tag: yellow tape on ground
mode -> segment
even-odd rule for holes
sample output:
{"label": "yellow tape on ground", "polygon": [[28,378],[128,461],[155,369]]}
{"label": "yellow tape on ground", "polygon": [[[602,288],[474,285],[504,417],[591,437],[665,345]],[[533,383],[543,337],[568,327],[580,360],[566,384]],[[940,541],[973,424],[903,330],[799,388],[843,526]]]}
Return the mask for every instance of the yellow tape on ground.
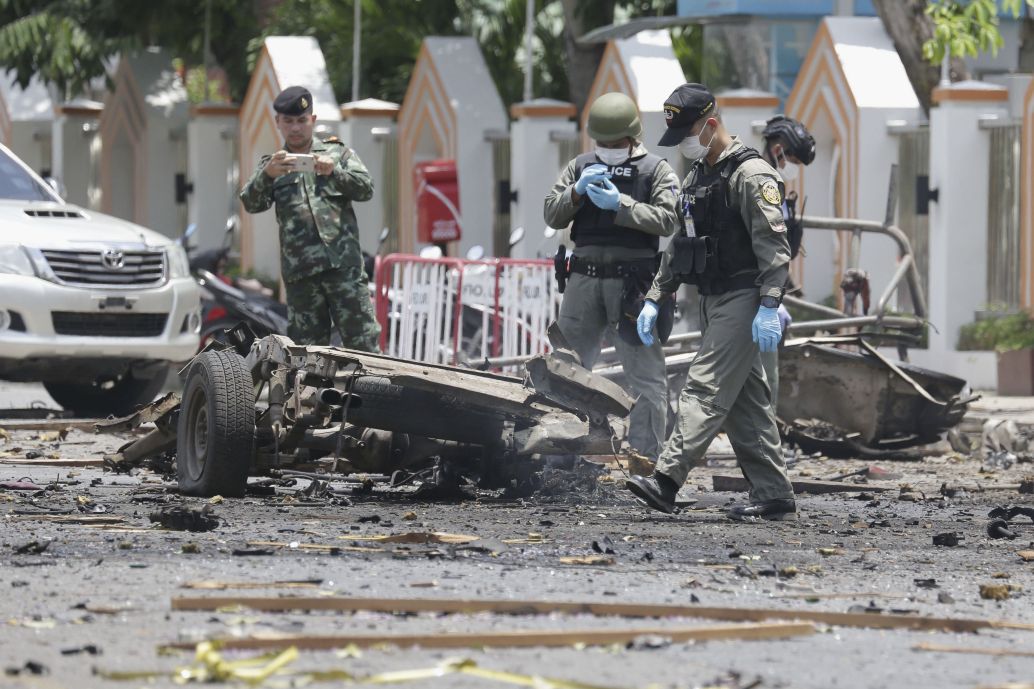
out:
{"label": "yellow tape on ground", "polygon": [[225,660],[213,642],[202,642],[197,645],[194,665],[180,668],[172,673],[145,671],[97,671],[98,676],[108,680],[129,681],[160,679],[172,679],[176,684],[199,683],[225,683],[242,682],[252,686],[288,686],[277,679],[303,680],[310,682],[324,682],[333,681],[360,684],[394,684],[418,681],[456,674],[465,674],[493,681],[536,689],[616,689],[599,685],[482,668],[473,660],[455,658],[446,660],[434,667],[381,673],[360,678],[344,670],[293,672],[285,668],[300,656],[294,646],[279,653],[269,653],[234,661]]}

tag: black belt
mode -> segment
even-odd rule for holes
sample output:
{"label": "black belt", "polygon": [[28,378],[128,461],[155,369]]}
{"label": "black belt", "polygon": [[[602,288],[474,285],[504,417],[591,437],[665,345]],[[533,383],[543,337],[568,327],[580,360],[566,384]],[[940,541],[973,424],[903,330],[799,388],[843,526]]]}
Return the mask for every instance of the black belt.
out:
{"label": "black belt", "polygon": [[656,272],[657,262],[655,258],[646,258],[629,261],[609,262],[611,263],[596,262],[575,256],[570,259],[570,272],[597,278],[623,278],[635,275],[652,275]]}

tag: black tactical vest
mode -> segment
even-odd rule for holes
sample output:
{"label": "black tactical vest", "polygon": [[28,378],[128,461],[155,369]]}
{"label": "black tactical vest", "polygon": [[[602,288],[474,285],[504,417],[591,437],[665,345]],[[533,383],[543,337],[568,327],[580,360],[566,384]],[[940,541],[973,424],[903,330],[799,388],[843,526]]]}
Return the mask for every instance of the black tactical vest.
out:
{"label": "black tactical vest", "polygon": [[[586,198],[573,219],[571,235],[576,246],[597,245],[619,246],[631,248],[643,248],[658,251],[660,237],[633,229],[616,225],[616,211],[602,210]],[[611,174],[610,180],[622,194],[626,194],[637,202],[650,203],[654,174],[658,165],[664,159],[650,153],[620,164],[606,167]],[[579,178],[584,167],[601,163],[592,151],[578,156],[575,161],[575,179]]]}
{"label": "black tactical vest", "polygon": [[726,158],[719,167],[706,172],[703,163],[696,164],[692,170],[693,180],[685,192],[685,198],[689,203],[697,237],[713,237],[717,244],[717,266],[709,266],[712,277],[721,280],[747,270],[758,271],[758,267],[750,230],[745,223],[738,207],[729,207],[729,179],[739,166],[746,161],[762,157],[757,151],[748,147],[744,147]]}

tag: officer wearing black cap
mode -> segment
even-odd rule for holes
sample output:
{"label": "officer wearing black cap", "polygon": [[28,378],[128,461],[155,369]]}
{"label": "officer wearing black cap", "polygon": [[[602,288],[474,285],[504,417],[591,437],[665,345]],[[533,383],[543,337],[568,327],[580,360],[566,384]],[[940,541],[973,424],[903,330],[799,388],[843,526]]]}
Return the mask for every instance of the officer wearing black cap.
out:
{"label": "officer wearing black cap", "polygon": [[731,506],[727,516],[739,520],[797,518],[794,494],[786,474],[772,400],[759,353],[776,349],[782,333],[777,313],[787,279],[790,254],[781,207],[784,189],[776,171],[756,152],[726,132],[713,95],[703,84],[690,83],[677,88],[664,104],[667,127],[659,145],[677,147],[693,164],[681,188],[682,227],[669,245],[637,323],[643,342],[653,342],[658,303],[684,283],[696,285],[700,294],[700,314],[703,336],[679,399],[678,421],[650,477],[632,477],[625,485],[654,510],[672,512],[676,494],[693,466],[700,462],[714,437],[724,428],[751,488],[749,503]]}
{"label": "officer wearing black cap", "polygon": [[[784,183],[792,183],[799,177],[800,167],[809,165],[815,158],[815,140],[805,126],[799,121],[780,114],[769,119],[762,133],[764,158],[780,175]],[[783,217],[787,227],[787,236],[792,260],[797,257],[803,239],[803,227],[798,216],[797,191],[790,191],[785,194],[782,206]],[[778,406],[779,388],[778,351],[762,353],[762,360],[776,406]],[[784,333],[792,322],[791,315],[781,303],[778,313]],[[788,292],[792,287],[792,282],[788,282]]]}
{"label": "officer wearing black cap", "polygon": [[[648,152],[641,142],[643,128],[635,102],[624,93],[612,92],[600,95],[590,107],[586,131],[595,142],[595,149],[570,160],[544,201],[544,217],[548,226],[560,229],[571,223],[574,256],[558,255],[558,272],[564,280],[570,271],[558,320],[561,331],[586,367],[591,368],[600,354],[602,338],[608,333],[620,359],[629,390],[638,399],[629,417],[628,445],[654,462],[664,442],[668,403],[664,357],[660,341],[644,347],[636,332],[636,319],[657,268],[659,239],[674,234],[678,225],[676,209],[677,176],[665,159]],[[659,328],[664,340],[673,320],[674,301],[669,299]]]}
{"label": "officer wearing black cap", "polygon": [[[358,225],[352,202],[369,200],[374,192],[371,176],[357,155],[334,136],[323,140],[313,136],[314,121],[312,93],[299,85],[285,88],[274,100],[275,122],[284,140],[283,149],[264,157],[239,195],[247,212],[260,213],[275,205],[281,252],[281,275],[284,280],[289,319],[289,337],[299,344],[329,344],[335,325],[346,348],[377,352],[379,331],[370,300],[359,241]],[[311,155],[312,171],[305,165]]]}

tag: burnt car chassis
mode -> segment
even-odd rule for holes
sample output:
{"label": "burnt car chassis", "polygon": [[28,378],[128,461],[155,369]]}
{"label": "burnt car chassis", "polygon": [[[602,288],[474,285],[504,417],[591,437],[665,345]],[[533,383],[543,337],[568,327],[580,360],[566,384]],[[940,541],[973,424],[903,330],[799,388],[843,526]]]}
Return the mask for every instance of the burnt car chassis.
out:
{"label": "burnt car chassis", "polygon": [[584,370],[553,329],[554,352],[527,362],[525,379],[472,370],[417,362],[327,346],[301,346],[281,335],[255,339],[245,325],[227,331],[228,343],[212,343],[184,367],[185,382],[181,402],[172,394],[127,417],[97,425],[104,431],[128,430],[151,420],[155,430],[125,446],[109,460],[116,465],[132,465],[147,457],[175,450],[180,492],[189,495],[243,497],[249,475],[260,475],[325,459],[331,471],[388,473],[436,461],[449,463],[453,474],[476,478],[482,487],[528,488],[543,456],[613,454],[619,441],[614,427],[630,412],[633,401],[618,385]]}

